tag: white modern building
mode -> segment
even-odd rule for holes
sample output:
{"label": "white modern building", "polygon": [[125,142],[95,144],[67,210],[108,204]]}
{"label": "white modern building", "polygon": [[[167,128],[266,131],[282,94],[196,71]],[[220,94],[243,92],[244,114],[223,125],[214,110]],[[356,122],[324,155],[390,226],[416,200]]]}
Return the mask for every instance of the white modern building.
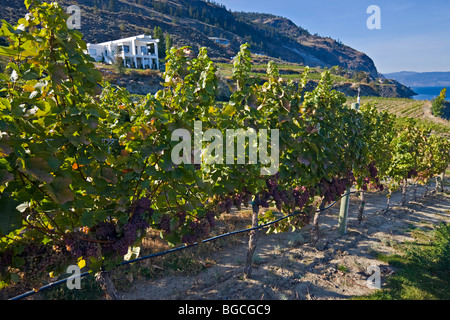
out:
{"label": "white modern building", "polygon": [[142,34],[137,36],[111,41],[95,44],[87,43],[88,54],[97,61],[112,64],[115,62],[117,57],[121,57],[125,67],[144,69],[159,69],[158,50],[158,45],[159,39],[153,39],[151,36]]}

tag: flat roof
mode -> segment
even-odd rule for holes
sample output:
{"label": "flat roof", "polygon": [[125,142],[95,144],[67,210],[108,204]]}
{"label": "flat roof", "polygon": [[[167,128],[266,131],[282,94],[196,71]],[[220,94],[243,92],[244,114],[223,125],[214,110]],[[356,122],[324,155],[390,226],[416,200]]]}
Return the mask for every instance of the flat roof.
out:
{"label": "flat roof", "polygon": [[113,43],[119,43],[128,41],[137,40],[153,42],[159,42],[159,39],[154,39],[149,35],[141,34],[143,35],[139,35],[120,39],[93,44],[96,45],[105,45]]}

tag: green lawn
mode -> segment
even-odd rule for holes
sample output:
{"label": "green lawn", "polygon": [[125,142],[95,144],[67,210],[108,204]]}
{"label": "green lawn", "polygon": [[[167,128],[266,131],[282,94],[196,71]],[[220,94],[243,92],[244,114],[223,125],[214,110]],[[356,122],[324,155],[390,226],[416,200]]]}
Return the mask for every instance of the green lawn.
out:
{"label": "green lawn", "polygon": [[377,291],[371,295],[357,298],[358,299],[381,300],[446,300],[450,299],[450,225],[445,224],[441,224],[437,229],[427,232],[417,229],[413,231],[414,241],[410,243],[399,246],[399,253],[394,255],[378,255],[378,259],[387,263],[398,270],[392,277],[388,279],[387,288]]}

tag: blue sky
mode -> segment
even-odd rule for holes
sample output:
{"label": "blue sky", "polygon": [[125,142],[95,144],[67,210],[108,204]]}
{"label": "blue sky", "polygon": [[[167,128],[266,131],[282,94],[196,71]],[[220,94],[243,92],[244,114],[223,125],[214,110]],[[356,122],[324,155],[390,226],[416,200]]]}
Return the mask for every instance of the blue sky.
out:
{"label": "blue sky", "polygon": [[[288,18],[301,27],[306,28],[309,32],[338,39],[345,44],[365,53],[373,59],[378,70],[382,73],[405,71],[427,72],[432,71],[450,71],[450,0],[350,0],[242,0],[215,0],[233,11],[259,12],[270,13]],[[381,29],[369,30],[365,24],[370,15],[366,9],[371,5],[378,5],[381,10]]]}

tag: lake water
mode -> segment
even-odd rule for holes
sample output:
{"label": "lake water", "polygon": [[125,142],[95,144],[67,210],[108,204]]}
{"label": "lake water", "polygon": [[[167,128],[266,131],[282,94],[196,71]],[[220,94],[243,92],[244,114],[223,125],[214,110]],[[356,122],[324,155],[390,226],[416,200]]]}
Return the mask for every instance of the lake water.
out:
{"label": "lake water", "polygon": [[[435,98],[439,95],[441,91],[444,87],[411,87],[412,90],[418,94],[419,95],[413,96],[412,97],[413,99],[418,100],[431,100]],[[450,102],[450,87],[448,88],[447,89],[447,95],[446,100]]]}

